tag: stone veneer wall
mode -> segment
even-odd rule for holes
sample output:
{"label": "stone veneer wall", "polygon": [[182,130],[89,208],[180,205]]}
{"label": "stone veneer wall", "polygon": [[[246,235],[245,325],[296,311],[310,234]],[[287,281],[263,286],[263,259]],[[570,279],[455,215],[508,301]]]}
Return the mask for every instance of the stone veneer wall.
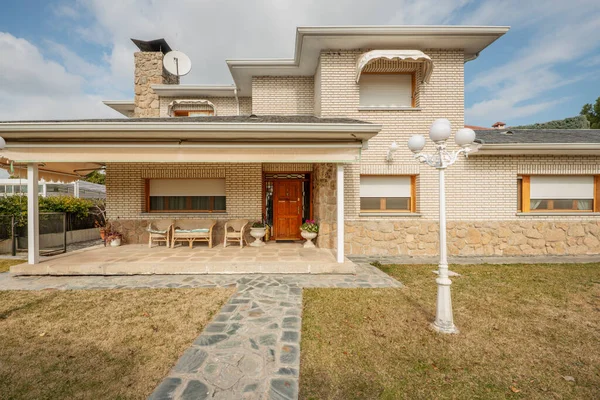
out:
{"label": "stone veneer wall", "polygon": [[[235,97],[205,97],[201,98],[197,97],[160,97],[160,117],[169,117],[168,108],[169,104],[174,100],[189,99],[199,100],[199,99],[211,101],[215,106],[216,116],[233,116],[237,115],[237,103]],[[252,112],[252,98],[248,97],[239,97],[240,105],[240,115],[250,115]]]}
{"label": "stone veneer wall", "polygon": [[252,113],[259,115],[314,115],[314,78],[302,76],[255,76],[252,80]]}
{"label": "stone veneer wall", "polygon": [[134,117],[142,118],[147,117],[160,117],[159,105],[159,97],[150,86],[154,84],[179,84],[179,78],[165,71],[162,64],[163,56],[163,52],[136,52],[134,55],[135,70],[134,75],[134,102],[135,106]]}

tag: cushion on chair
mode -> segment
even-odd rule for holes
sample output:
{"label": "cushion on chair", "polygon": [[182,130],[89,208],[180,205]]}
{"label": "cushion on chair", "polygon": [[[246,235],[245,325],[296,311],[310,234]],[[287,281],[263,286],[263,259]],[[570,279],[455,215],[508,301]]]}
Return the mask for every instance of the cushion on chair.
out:
{"label": "cushion on chair", "polygon": [[196,229],[175,229],[175,232],[178,233],[208,233],[210,230],[206,228],[198,228]]}
{"label": "cushion on chair", "polygon": [[160,230],[152,229],[148,229],[146,230],[150,233],[161,234],[166,234],[167,232],[167,230]]}

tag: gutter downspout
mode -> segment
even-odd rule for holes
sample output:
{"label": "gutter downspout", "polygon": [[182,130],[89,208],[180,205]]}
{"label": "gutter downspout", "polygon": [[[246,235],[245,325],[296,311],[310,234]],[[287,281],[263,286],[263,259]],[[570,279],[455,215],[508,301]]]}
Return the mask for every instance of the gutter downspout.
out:
{"label": "gutter downspout", "polygon": [[234,94],[236,99],[237,107],[237,114],[239,117],[240,113],[240,104],[238,96],[237,87],[235,87],[234,90]]}

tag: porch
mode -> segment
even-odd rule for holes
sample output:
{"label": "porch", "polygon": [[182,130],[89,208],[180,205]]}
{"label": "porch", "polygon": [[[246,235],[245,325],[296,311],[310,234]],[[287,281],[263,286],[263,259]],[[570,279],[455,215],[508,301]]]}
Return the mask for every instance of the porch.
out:
{"label": "porch", "polygon": [[186,246],[171,248],[156,246],[149,249],[147,245],[135,244],[113,247],[96,246],[53,257],[41,257],[40,262],[36,264],[22,264],[11,267],[11,274],[16,275],[126,275],[179,274],[239,274],[257,273],[280,274],[350,274],[356,272],[356,265],[346,257],[342,263],[337,262],[336,253],[329,249],[317,248],[305,249],[300,242],[284,243],[269,242],[260,248],[246,246],[242,248],[231,245],[225,248],[220,244],[212,248],[202,245],[196,245],[193,249]]}

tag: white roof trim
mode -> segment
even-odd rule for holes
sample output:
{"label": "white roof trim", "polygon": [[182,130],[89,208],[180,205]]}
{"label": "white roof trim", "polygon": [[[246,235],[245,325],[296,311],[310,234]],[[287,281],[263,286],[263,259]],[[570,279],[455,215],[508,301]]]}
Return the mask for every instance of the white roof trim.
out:
{"label": "white roof trim", "polygon": [[430,57],[421,51],[417,50],[373,50],[361,55],[357,61],[356,68],[356,81],[358,84],[363,69],[374,60],[385,59],[392,60],[397,59],[401,61],[407,60],[412,61],[419,62],[422,74],[421,75],[423,82],[428,83],[433,69],[433,63]]}
{"label": "white roof trim", "polygon": [[429,49],[463,49],[465,62],[475,59],[481,51],[507,32],[510,28],[505,26],[344,26],[298,27],[296,31],[296,40],[294,58],[288,59],[249,59],[227,60],[228,67],[241,96],[252,96],[252,76],[314,76],[321,51],[328,50],[384,49],[407,48],[424,50]]}
{"label": "white roof trim", "polygon": [[134,112],[135,106],[134,100],[107,100],[102,103],[123,115],[130,118],[130,114]]}
{"label": "white roof trim", "polygon": [[186,96],[205,97],[235,97],[235,91],[236,87],[233,85],[185,85],[177,84],[179,85],[167,84],[155,84],[150,86],[160,97],[182,97]]}

